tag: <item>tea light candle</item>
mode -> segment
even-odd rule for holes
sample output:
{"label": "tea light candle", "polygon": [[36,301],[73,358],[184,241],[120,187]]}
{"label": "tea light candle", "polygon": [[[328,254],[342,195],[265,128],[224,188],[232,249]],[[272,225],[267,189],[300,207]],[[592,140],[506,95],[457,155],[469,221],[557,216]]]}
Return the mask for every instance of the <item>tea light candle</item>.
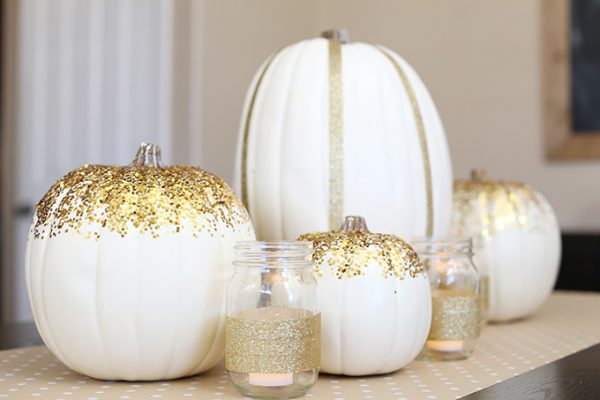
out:
{"label": "tea light candle", "polygon": [[273,387],[291,385],[293,382],[293,373],[248,373],[248,380],[249,384],[257,386]]}
{"label": "tea light candle", "polygon": [[435,351],[446,352],[457,352],[462,350],[464,346],[464,340],[428,340],[426,345],[430,349]]}

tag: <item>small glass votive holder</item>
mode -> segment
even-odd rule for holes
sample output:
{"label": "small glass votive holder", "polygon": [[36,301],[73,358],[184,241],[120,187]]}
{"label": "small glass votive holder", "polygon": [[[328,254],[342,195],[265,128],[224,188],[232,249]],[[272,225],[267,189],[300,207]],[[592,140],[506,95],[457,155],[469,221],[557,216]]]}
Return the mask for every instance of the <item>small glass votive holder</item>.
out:
{"label": "small glass votive holder", "polygon": [[481,327],[481,306],[479,274],[472,261],[472,242],[470,238],[450,238],[446,239],[428,238],[415,239],[409,241],[422,260],[428,274],[432,291],[432,319],[429,335],[425,345],[419,356],[420,359],[435,360],[457,360],[466,358],[473,352]]}
{"label": "small glass votive holder", "polygon": [[489,316],[489,278],[488,263],[486,257],[487,253],[483,252],[483,244],[481,238],[473,238],[473,253],[472,260],[479,274],[480,282],[480,300],[481,328],[483,329],[488,322]]}
{"label": "small glass votive holder", "polygon": [[227,296],[226,343],[225,364],[234,385],[242,395],[256,398],[279,399],[298,397],[306,394],[316,382],[320,365],[320,313],[318,299],[317,281],[312,272],[312,247],[309,242],[289,241],[275,241],[269,242],[249,241],[236,243],[235,273],[229,284]]}

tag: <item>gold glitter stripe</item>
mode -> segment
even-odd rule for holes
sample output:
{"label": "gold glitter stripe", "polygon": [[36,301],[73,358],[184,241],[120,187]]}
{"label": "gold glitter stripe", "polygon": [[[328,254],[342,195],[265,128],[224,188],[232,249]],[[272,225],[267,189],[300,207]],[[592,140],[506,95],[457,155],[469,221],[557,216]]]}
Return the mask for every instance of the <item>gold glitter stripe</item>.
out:
{"label": "gold glitter stripe", "polygon": [[259,77],[253,92],[246,115],[242,143],[241,166],[241,189],[242,201],[248,211],[250,212],[248,192],[248,185],[247,181],[248,169],[247,163],[248,143],[249,133],[253,111],[258,92],[260,88],[263,79],[272,62],[279,53],[279,52],[273,54],[264,67]]}
{"label": "gold glitter stripe", "polygon": [[290,373],[306,371],[319,368],[320,364],[320,314],[306,316],[305,310],[295,309],[286,309],[282,311],[289,313],[288,318],[276,320],[269,319],[272,306],[248,311],[249,318],[227,317],[225,333],[226,348],[225,362],[227,370],[244,373]]}
{"label": "gold glitter stripe", "polygon": [[343,91],[342,68],[341,43],[334,39],[330,39],[329,42],[329,230],[337,230],[342,225],[344,214],[344,168],[343,145]]}
{"label": "gold glitter stripe", "polygon": [[434,217],[433,204],[432,181],[430,159],[426,134],[425,127],[421,111],[413,88],[408,79],[407,75],[396,60],[385,49],[378,47],[379,51],[381,51],[393,65],[397,72],[410,101],[418,133],[422,156],[424,166],[427,208],[427,215],[426,236],[433,236],[433,221]]}

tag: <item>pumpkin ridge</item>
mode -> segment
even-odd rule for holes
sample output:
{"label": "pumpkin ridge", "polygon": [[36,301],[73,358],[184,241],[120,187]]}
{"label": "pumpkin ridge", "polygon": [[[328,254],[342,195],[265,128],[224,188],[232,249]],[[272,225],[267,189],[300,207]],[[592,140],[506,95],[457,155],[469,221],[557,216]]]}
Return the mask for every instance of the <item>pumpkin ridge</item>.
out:
{"label": "pumpkin ridge", "polygon": [[423,163],[425,182],[426,212],[427,212],[426,229],[426,236],[433,236],[434,212],[431,165],[430,154],[427,135],[424,120],[418,99],[414,89],[400,61],[390,52],[382,46],[376,46],[391,63],[396,71],[401,84],[409,100],[412,110],[420,146]]}
{"label": "pumpkin ridge", "polygon": [[111,363],[109,354],[107,349],[106,341],[103,332],[102,324],[100,320],[100,305],[101,301],[99,299],[100,291],[99,289],[100,281],[98,277],[100,271],[101,261],[100,262],[101,253],[100,249],[101,241],[96,246],[95,280],[94,309],[93,313],[96,324],[99,341],[103,349],[102,354],[104,355],[105,363],[107,368],[110,373],[111,378],[117,376],[113,367]]}
{"label": "pumpkin ridge", "polygon": [[[293,78],[298,69],[298,60],[301,58],[303,49],[306,49],[306,42],[301,42],[297,44],[295,58],[290,63],[291,65],[289,75],[290,79],[287,80],[287,85],[284,98],[282,101],[284,108],[283,116],[281,119],[281,127],[278,131],[282,132],[288,118],[290,101],[289,100],[293,92],[293,84],[294,80]],[[278,165],[277,171],[279,174],[277,180],[280,188],[283,180],[282,155],[284,144],[284,140],[285,138],[280,135],[275,135],[279,140],[279,148],[276,154],[278,158],[276,165]],[[285,205],[282,191],[280,191],[278,198],[279,202],[278,206],[279,214],[279,219],[282,223],[279,224],[280,231],[278,233],[279,237],[285,237],[283,230],[283,219],[286,214],[283,209]]]}
{"label": "pumpkin ridge", "polygon": [[250,209],[249,203],[248,184],[248,165],[247,167],[249,133],[255,104],[264,77],[275,59],[280,54],[281,50],[272,54],[265,64],[253,89],[251,99],[245,114],[245,117],[242,141],[241,158],[241,189],[242,201],[246,208]]}
{"label": "pumpkin ridge", "polygon": [[39,298],[41,299],[40,304],[43,312],[39,314],[43,316],[44,325],[45,329],[43,329],[44,333],[42,336],[45,341],[49,339],[49,344],[52,348],[57,354],[64,363],[69,366],[73,365],[68,359],[56,340],[49,323],[47,316],[46,300],[44,294],[45,290],[44,279],[44,275],[47,268],[45,267],[47,247],[49,243],[45,242],[43,245],[42,255],[41,259],[42,263],[40,270],[40,294]]}

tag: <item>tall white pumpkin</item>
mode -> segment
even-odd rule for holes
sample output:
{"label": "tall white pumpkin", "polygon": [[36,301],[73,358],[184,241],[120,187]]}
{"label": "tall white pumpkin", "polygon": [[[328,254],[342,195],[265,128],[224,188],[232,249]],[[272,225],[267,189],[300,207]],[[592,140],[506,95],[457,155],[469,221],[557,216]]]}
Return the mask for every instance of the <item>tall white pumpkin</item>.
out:
{"label": "tall white pumpkin", "polygon": [[299,240],[312,241],[315,251],[314,256],[316,273],[319,285],[321,312],[321,372],[356,376],[388,373],[404,367],[419,354],[428,336],[431,319],[431,294],[429,281],[417,254],[410,246],[396,236],[368,232],[364,218],[359,217],[347,217],[341,231],[300,235]]}
{"label": "tall white pumpkin", "polygon": [[527,316],[535,312],[547,299],[555,284],[559,267],[561,248],[560,232],[556,218],[551,207],[544,197],[530,186],[520,183],[488,180],[485,173],[474,172],[471,180],[457,180],[454,185],[454,202],[452,222],[452,230],[454,234],[472,236],[480,246],[475,256],[475,265],[485,263],[489,274],[489,320],[494,321],[507,321]]}
{"label": "tall white pumpkin", "polygon": [[260,68],[251,84],[246,98],[239,136],[235,185],[250,213],[260,239],[291,239],[304,232],[333,230],[341,226],[344,214],[364,215],[375,231],[399,234],[422,235],[443,235],[448,234],[452,193],[451,163],[444,131],[432,99],[416,72],[396,53],[381,46],[362,43],[346,43],[342,34],[336,31],[325,33],[326,38],[306,40],[287,47],[271,56]]}
{"label": "tall white pumpkin", "polygon": [[77,372],[101,379],[140,380],[170,379],[194,374],[211,368],[221,359],[224,351],[224,306],[225,286],[232,274],[233,242],[254,237],[253,229],[246,210],[230,188],[218,177],[193,167],[162,167],[158,146],[143,144],[133,165],[124,167],[86,165],[71,172],[53,186],[39,203],[29,235],[26,252],[26,280],[36,325],[46,345],[63,363]]}

